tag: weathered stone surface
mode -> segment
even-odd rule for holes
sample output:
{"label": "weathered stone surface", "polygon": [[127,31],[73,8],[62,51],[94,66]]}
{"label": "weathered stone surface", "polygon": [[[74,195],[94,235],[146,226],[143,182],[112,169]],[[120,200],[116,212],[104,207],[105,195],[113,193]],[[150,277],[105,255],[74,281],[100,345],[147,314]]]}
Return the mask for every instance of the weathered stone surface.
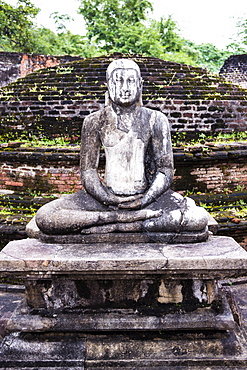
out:
{"label": "weathered stone surface", "polygon": [[147,335],[116,335],[109,339],[107,335],[98,336],[89,335],[87,339],[87,351],[86,364],[97,369],[104,368],[104,365],[118,369],[122,367],[129,369],[143,368],[144,369],[201,369],[215,369],[214,366],[219,366],[218,370],[233,365],[246,365],[246,356],[242,355],[243,349],[240,337],[232,333],[214,333],[206,334],[202,333],[180,333],[182,334],[167,333],[164,335],[157,333],[151,333]]}
{"label": "weathered stone surface", "polygon": [[[236,325],[229,306],[225,298],[221,297],[222,301],[221,306],[218,306],[218,312],[209,306],[206,309],[202,307],[192,312],[184,312],[182,307],[175,306],[170,305],[164,308],[161,305],[152,307],[152,305],[144,307],[140,310],[137,308],[121,309],[114,308],[114,303],[107,309],[101,308],[78,310],[67,310],[67,313],[50,313],[44,312],[38,315],[38,310],[33,310],[33,314],[30,314],[30,308],[23,308],[20,312],[16,311],[9,321],[7,326],[8,332],[50,332],[59,332],[116,331],[157,331],[162,330],[166,331],[201,330],[227,330],[234,329]],[[178,311],[172,313],[174,307]],[[171,313],[164,312],[170,309]]]}
{"label": "weathered stone surface", "polygon": [[11,274],[24,276],[28,273],[29,275],[49,277],[58,274],[82,275],[91,274],[103,276],[105,274],[136,275],[151,272],[158,275],[182,277],[190,278],[197,277],[211,279],[245,275],[247,271],[247,252],[239,244],[229,237],[210,236],[208,242],[169,245],[163,243],[131,244],[124,243],[120,244],[67,244],[47,244],[34,239],[27,239],[11,242],[0,252],[0,275],[6,275]]}
{"label": "weathered stone surface", "polygon": [[0,343],[2,339],[6,334],[7,334],[6,329],[7,324],[12,314],[12,313],[19,304],[24,297],[23,294],[18,293],[14,291],[10,293],[9,291],[7,295],[6,292],[2,291],[2,287],[0,285]]}
{"label": "weathered stone surface", "polygon": [[71,335],[28,334],[22,335],[12,335],[6,338],[0,350],[1,357],[0,362],[0,367],[7,370],[18,369],[29,369],[33,370],[44,369],[69,369],[73,370],[94,369],[100,370],[105,369],[123,369],[131,370],[135,369],[156,370],[174,369],[178,370],[193,369],[197,370],[206,369],[222,370],[226,368],[237,369],[244,369],[247,365],[247,358],[244,347],[244,337],[241,332],[231,332],[205,333],[201,332],[181,333],[130,333],[116,334],[112,333],[100,334],[88,334],[76,338],[75,334]]}
{"label": "weathered stone surface", "polygon": [[[247,271],[247,254],[232,238],[211,236],[208,242],[170,245],[162,243],[132,244],[83,244],[47,244],[34,239],[30,239],[9,243],[0,254],[0,263],[1,275],[25,276],[26,300],[8,321],[7,330],[14,333],[7,336],[0,350],[0,366],[6,369],[17,368],[23,369],[62,368],[129,369],[189,369],[202,369],[245,368],[247,364],[247,354],[245,333],[238,327],[224,293],[215,280],[225,277],[245,275]],[[141,305],[142,300],[153,298]]]}
{"label": "weathered stone surface", "polygon": [[[96,309],[102,312],[109,312],[109,309],[130,310],[137,313],[144,314],[155,314],[160,315],[175,312],[191,312],[195,310],[199,307],[210,306],[213,302],[217,300],[219,288],[213,280],[187,279],[189,280],[163,278],[163,277],[148,274],[138,278],[125,276],[114,278],[108,277],[103,279],[99,276],[92,279],[91,277],[77,278],[68,276],[64,277],[56,276],[47,280],[38,279],[36,280],[25,280],[27,305],[35,312],[40,312],[59,313],[69,311],[74,312],[74,310]],[[219,306],[216,311],[220,310]]]}
{"label": "weathered stone surface", "polygon": [[38,335],[13,333],[4,339],[0,351],[1,356],[0,359],[0,368],[4,367],[8,369],[12,367],[16,369],[29,368],[33,368],[37,369],[42,368],[59,368],[80,369],[84,370],[85,352],[85,339],[81,336],[58,334],[55,336],[51,334],[47,334],[42,336]]}

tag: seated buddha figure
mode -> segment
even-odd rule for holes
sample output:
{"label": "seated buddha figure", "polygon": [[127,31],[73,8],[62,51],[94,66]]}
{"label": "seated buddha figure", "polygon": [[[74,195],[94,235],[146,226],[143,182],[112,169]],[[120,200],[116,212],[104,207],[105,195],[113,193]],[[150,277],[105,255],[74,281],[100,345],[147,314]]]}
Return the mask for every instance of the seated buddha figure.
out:
{"label": "seated buddha figure", "polygon": [[[80,159],[81,180],[83,185],[83,190],[65,196],[46,204],[39,209],[34,220],[38,228],[42,233],[50,235],[79,234],[126,233],[196,233],[204,231],[207,239],[207,227],[208,221],[207,212],[202,208],[197,206],[192,199],[185,197],[170,189],[174,176],[173,158],[169,122],[163,113],[142,106],[142,81],[139,67],[134,61],[126,59],[120,59],[112,61],[107,69],[106,75],[108,90],[108,96],[105,108],[88,115],[84,120],[82,128]],[[102,146],[105,154],[105,174],[103,182],[99,177],[98,170],[100,150]]]}

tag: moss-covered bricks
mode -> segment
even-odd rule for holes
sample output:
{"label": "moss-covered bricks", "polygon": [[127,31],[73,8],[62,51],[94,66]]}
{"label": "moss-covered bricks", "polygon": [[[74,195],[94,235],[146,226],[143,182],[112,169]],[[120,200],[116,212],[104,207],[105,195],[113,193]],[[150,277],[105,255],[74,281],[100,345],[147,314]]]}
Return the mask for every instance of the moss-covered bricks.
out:
{"label": "moss-covered bricks", "polygon": [[[43,193],[65,193],[74,192],[81,189],[81,185],[79,169],[79,147],[73,148],[17,148],[10,150],[0,149],[0,189],[12,190],[20,192]],[[175,174],[173,189],[177,191],[204,192],[222,193],[228,190],[233,191],[240,186],[247,189],[247,166],[246,162],[247,154],[247,144],[243,142],[242,144],[239,143],[195,146],[190,148],[174,148]],[[104,177],[104,155],[100,156],[100,176]]]}
{"label": "moss-covered bricks", "polygon": [[106,90],[105,77],[105,72],[109,62],[115,58],[124,57],[129,57],[135,60],[140,66],[144,82],[144,90],[143,97],[144,105],[163,111],[168,117],[172,125],[172,130],[192,132],[201,131],[212,132],[238,130],[246,130],[247,104],[246,90],[208,73],[203,69],[149,57],[114,54],[115,55],[85,59],[37,71],[1,89],[0,98],[0,134],[7,137],[15,135],[43,135],[48,137],[67,136],[75,140],[79,138],[83,118],[90,113],[104,106],[104,94]]}
{"label": "moss-covered bricks", "polygon": [[243,54],[239,55],[233,55],[228,58],[225,62],[220,71],[220,76],[227,79],[228,80],[233,83],[235,83],[241,86],[246,89],[247,87],[247,54]]}

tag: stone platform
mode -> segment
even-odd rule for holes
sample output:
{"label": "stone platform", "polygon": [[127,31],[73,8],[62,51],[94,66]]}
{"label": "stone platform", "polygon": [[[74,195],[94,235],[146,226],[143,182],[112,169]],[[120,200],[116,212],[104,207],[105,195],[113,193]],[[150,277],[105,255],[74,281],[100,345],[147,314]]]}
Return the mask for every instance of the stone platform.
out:
{"label": "stone platform", "polygon": [[210,236],[207,242],[179,244],[151,243],[129,243],[116,244],[112,243],[104,244],[54,244],[44,243],[36,239],[26,239],[10,242],[0,253],[0,275],[9,276],[48,278],[57,275],[68,274],[72,276],[77,275],[113,275],[120,274],[125,276],[150,273],[157,275],[164,275],[171,278],[184,278],[189,279],[194,278],[221,279],[226,277],[241,276],[247,272],[247,252],[236,242],[231,237],[215,236]]}
{"label": "stone platform", "polygon": [[26,290],[25,298],[8,321],[7,328],[9,334],[3,343],[1,350],[0,368],[55,368],[136,369],[196,368],[221,368],[225,366],[234,368],[247,366],[246,334],[241,325],[241,315],[234,301],[234,296],[219,282],[223,279],[236,278],[247,274],[247,253],[232,238],[211,236],[207,242],[180,244],[151,243],[143,244],[47,244],[34,239],[28,239],[9,243],[0,254],[0,275],[24,279]]}

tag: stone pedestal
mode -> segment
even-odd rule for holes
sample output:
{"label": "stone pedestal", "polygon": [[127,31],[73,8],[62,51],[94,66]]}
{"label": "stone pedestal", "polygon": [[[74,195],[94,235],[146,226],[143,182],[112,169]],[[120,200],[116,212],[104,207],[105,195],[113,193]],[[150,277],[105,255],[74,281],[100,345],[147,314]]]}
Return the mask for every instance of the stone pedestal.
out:
{"label": "stone pedestal", "polygon": [[23,279],[26,287],[26,296],[21,306],[16,311],[8,322],[9,335],[2,346],[2,363],[5,368],[17,367],[22,360],[22,369],[32,366],[38,368],[97,368],[148,368],[163,369],[176,366],[217,366],[224,360],[228,367],[235,363],[247,364],[245,353],[245,332],[240,328],[241,317],[233,303],[234,299],[221,287],[220,280],[245,275],[247,271],[247,254],[233,239],[226,237],[211,237],[207,242],[186,244],[139,243],[135,244],[49,244],[33,239],[10,242],[0,254],[0,270],[2,275],[9,275]]}

